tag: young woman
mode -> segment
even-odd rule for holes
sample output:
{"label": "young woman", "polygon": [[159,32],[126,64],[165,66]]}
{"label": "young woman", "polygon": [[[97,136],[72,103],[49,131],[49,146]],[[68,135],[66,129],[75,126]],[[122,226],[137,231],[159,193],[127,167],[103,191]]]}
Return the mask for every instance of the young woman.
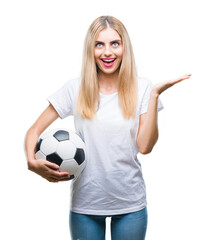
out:
{"label": "young woman", "polygon": [[141,165],[137,157],[138,152],[147,154],[151,152],[158,138],[157,112],[163,108],[162,104],[159,99],[159,95],[168,88],[181,81],[189,78],[191,74],[185,75],[177,79],[157,84],[154,87],[148,79],[137,76],[132,47],[128,34],[123,24],[116,18],[109,16],[101,16],[94,20],[90,26],[86,35],[83,54],[83,60],[81,77],[70,80],[60,89],[48,98],[49,105],[29,130],[26,137],[26,150],[29,169],[51,182],[65,181],[69,176],[67,172],[58,172],[58,165],[42,160],[35,160],[34,150],[38,137],[47,127],[59,117],[64,118],[73,114],[76,132],[82,138],[86,145],[87,164],[82,174],[71,186],[71,198],[70,227],[72,239],[91,240],[105,240],[105,217],[111,217],[111,240],[144,240],[147,226],[147,207],[145,185],[141,169]]}

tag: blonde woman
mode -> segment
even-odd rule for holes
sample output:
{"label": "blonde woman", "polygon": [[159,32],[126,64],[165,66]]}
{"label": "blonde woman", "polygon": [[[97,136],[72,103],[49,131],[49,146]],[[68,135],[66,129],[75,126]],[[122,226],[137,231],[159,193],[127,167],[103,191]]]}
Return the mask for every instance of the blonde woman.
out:
{"label": "blonde woman", "polygon": [[48,98],[49,105],[29,130],[26,137],[26,150],[29,169],[51,182],[63,181],[69,177],[67,172],[59,172],[56,164],[41,160],[35,160],[34,153],[35,144],[40,134],[53,122],[58,118],[64,118],[73,114],[76,132],[82,138],[86,145],[87,164],[82,174],[71,186],[71,199],[70,222],[71,238],[75,240],[105,240],[105,217],[111,217],[111,240],[144,240],[147,227],[147,207],[145,185],[141,169],[141,165],[137,157],[138,152],[145,154],[150,153],[158,138],[157,112],[163,108],[159,95],[174,84],[190,77],[189,74],[177,79],[153,85],[148,79],[137,76],[132,47],[129,37],[124,25],[116,18],[109,16],[101,16],[94,20],[90,26],[86,35],[83,54],[83,60],[81,77],[70,80]]}

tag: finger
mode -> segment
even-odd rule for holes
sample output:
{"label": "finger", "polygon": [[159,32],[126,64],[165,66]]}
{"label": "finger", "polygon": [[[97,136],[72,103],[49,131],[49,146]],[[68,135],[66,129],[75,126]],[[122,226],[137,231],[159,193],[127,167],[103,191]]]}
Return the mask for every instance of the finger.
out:
{"label": "finger", "polygon": [[54,183],[58,183],[59,181],[59,180],[51,178],[49,179],[48,180],[48,181]]}
{"label": "finger", "polygon": [[177,79],[170,80],[170,82],[169,83],[173,85],[182,81],[189,78],[191,76],[185,75]]}
{"label": "finger", "polygon": [[71,177],[70,176],[69,172],[63,172],[59,171],[59,176],[62,177],[66,177],[64,176],[69,177],[67,176]]}
{"label": "finger", "polygon": [[191,74],[186,74],[182,76],[180,76],[182,77],[178,79],[184,79],[182,80],[190,78]]}
{"label": "finger", "polygon": [[54,170],[59,170],[59,166],[58,165],[48,161],[46,161],[45,164],[46,166]]}
{"label": "finger", "polygon": [[70,175],[68,178],[68,175],[65,179],[65,177],[59,179],[59,181],[66,181],[70,180]]}
{"label": "finger", "polygon": [[68,178],[66,177],[70,176],[68,172],[62,172],[53,170],[49,170],[49,172],[51,175],[53,177],[57,179],[62,178]]}
{"label": "finger", "polygon": [[52,182],[67,181],[70,179],[70,175],[65,175],[67,176],[55,176],[57,177],[53,176],[49,176],[48,179],[47,177],[48,181]]}
{"label": "finger", "polygon": [[56,183],[57,181],[58,183],[58,179],[57,179],[50,177],[44,177],[47,181]]}

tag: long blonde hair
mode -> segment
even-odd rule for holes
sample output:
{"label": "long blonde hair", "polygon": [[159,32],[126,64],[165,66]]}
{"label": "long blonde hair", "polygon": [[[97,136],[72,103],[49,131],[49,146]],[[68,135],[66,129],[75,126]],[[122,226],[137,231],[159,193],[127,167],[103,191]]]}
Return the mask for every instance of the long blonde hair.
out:
{"label": "long blonde hair", "polygon": [[137,96],[137,83],[136,79],[137,75],[136,68],[133,51],[130,39],[126,29],[122,23],[117,19],[111,16],[100,16],[92,22],[88,30],[86,35],[84,44],[82,64],[81,79],[81,83],[76,105],[75,109],[81,117],[85,118],[90,119],[94,118],[98,109],[99,105],[99,85],[97,72],[97,68],[95,60],[94,55],[95,42],[98,35],[102,30],[107,28],[108,26],[115,30],[120,36],[122,40],[123,48],[123,52],[122,61],[119,67],[118,82],[118,88],[119,105],[122,111],[122,113],[125,119],[134,118],[136,114]]}

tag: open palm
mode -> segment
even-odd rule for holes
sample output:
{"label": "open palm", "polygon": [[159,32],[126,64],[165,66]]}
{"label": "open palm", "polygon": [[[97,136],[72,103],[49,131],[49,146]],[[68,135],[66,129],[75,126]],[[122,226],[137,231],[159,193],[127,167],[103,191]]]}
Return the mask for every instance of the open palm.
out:
{"label": "open palm", "polygon": [[189,79],[191,75],[192,74],[186,74],[176,79],[165,81],[154,85],[153,87],[153,91],[157,93],[157,94],[161,94],[163,92],[167,89],[171,87],[177,83],[178,83],[186,79]]}

